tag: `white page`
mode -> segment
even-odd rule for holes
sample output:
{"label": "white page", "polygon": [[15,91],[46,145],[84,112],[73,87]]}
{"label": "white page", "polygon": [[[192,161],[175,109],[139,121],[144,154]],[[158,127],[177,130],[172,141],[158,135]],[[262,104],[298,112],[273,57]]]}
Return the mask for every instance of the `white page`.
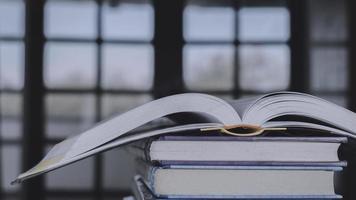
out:
{"label": "white page", "polygon": [[66,153],[65,158],[70,158],[90,150],[114,139],[144,124],[153,120],[170,114],[182,112],[191,112],[204,114],[215,118],[215,122],[219,122],[226,125],[233,125],[241,122],[240,118],[232,106],[223,100],[219,98],[209,95],[193,93],[188,94],[182,94],[170,96],[153,101],[138,107],[102,123],[84,132],[78,136],[73,144]]}
{"label": "white page", "polygon": [[[138,134],[129,135],[125,137],[115,140],[106,144],[84,153],[70,158],[64,158],[66,152],[64,148],[53,148],[40,163],[33,168],[22,174],[21,173],[13,183],[19,182],[32,177],[64,166],[77,161],[104,151],[141,139],[159,135],[169,133],[182,132],[192,130],[198,130],[204,128],[218,127],[222,127],[224,124],[214,123],[203,123],[201,124],[191,124],[178,126],[157,130],[147,132]],[[63,143],[63,147],[67,145],[71,145],[74,140],[67,140]]]}
{"label": "white page", "polygon": [[262,125],[272,119],[277,117],[289,115],[307,117],[321,121],[335,126],[339,129],[356,135],[356,114],[353,112],[335,104],[311,95],[301,93],[289,92],[280,92],[278,93],[273,93],[260,98],[255,104],[251,106],[243,117],[243,122],[250,124],[260,124]]}

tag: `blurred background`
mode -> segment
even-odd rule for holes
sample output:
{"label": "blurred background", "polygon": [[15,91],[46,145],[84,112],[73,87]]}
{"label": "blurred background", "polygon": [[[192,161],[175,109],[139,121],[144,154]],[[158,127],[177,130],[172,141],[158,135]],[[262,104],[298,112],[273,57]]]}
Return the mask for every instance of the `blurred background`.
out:
{"label": "blurred background", "polygon": [[38,199],[59,200],[82,199],[118,199],[130,193],[131,176],[124,175],[133,172],[132,161],[124,150],[113,150],[29,181],[21,185],[9,186],[10,182],[21,172],[33,166],[51,146],[67,137],[81,132],[99,121],[159,97],[182,92],[205,92],[227,99],[237,98],[282,90],[302,91],[316,95],[356,111],[356,81],[352,79],[356,72],[351,66],[356,64],[356,27],[356,14],[347,11],[355,11],[356,7],[352,0],[206,0],[110,0],[0,0],[0,152],[0,199]]}

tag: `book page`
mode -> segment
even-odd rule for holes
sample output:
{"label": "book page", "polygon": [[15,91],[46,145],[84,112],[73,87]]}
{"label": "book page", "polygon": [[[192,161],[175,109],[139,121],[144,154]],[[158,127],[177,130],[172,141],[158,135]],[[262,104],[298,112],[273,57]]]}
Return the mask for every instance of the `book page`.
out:
{"label": "book page", "polygon": [[243,122],[247,124],[259,124],[263,126],[263,124],[278,117],[289,116],[299,116],[307,118],[314,119],[326,124],[330,124],[330,126],[334,126],[342,131],[351,133],[352,137],[355,137],[356,133],[356,114],[353,112],[335,104],[311,95],[293,92],[280,92],[274,93],[265,96],[256,101],[255,104],[250,107],[248,111],[243,117]]}
{"label": "book page", "polygon": [[[242,123],[240,117],[231,105],[219,98],[209,95],[194,93],[188,93],[186,94],[182,94],[170,96],[153,101],[138,107],[127,112],[100,123],[96,126],[84,132],[77,136],[68,139],[54,146],[53,148],[41,163],[37,166],[35,170],[30,170],[29,174],[38,173],[70,161],[77,160],[78,156],[94,149],[119,137],[123,137],[128,132],[151,121],[171,114],[183,112],[190,112],[200,114],[206,116],[213,122],[225,125],[230,125]],[[139,135],[139,138],[149,137],[149,135]],[[124,142],[130,142],[123,139],[119,143]]]}
{"label": "book page", "polygon": [[147,132],[136,134],[132,134],[125,137],[119,138],[115,140],[98,147],[79,155],[69,158],[65,158],[66,151],[70,146],[78,138],[74,137],[66,140],[56,145],[51,150],[41,162],[31,169],[24,173],[19,175],[13,183],[17,183],[29,178],[67,165],[85,158],[107,150],[121,146],[131,142],[150,137],[168,133],[178,133],[176,132],[184,133],[185,131],[198,130],[202,128],[217,127],[222,127],[224,124],[216,123],[203,123],[201,124],[193,124],[183,125],[162,129]]}

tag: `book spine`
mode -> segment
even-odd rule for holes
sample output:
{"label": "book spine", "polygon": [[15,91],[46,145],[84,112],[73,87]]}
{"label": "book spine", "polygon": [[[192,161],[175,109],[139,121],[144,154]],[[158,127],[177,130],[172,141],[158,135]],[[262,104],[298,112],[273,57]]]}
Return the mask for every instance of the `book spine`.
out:
{"label": "book spine", "polygon": [[276,199],[285,200],[323,200],[327,199],[331,200],[342,199],[344,198],[340,195],[294,195],[296,196],[290,195],[276,196],[272,195],[264,196],[266,195],[256,196],[233,195],[229,196],[211,195],[210,196],[206,195],[198,195],[194,196],[186,195],[160,195],[157,197],[164,199],[200,199],[198,200],[207,199],[231,199],[250,200],[254,200],[261,199],[261,200],[265,199],[278,200]]}
{"label": "book spine", "polygon": [[138,174],[146,184],[148,188],[152,191],[156,191],[154,189],[154,185],[155,178],[154,180],[155,173],[159,168],[160,170],[160,166],[156,166],[149,162],[139,159],[136,160],[135,170],[136,174]]}
{"label": "book spine", "polygon": [[[199,196],[188,196],[184,197],[176,196],[161,196],[155,192],[155,174],[158,170],[171,169],[179,169],[183,170],[187,169],[204,170],[210,169],[233,170],[268,170],[266,171],[275,170],[297,170],[320,171],[334,171],[334,178],[340,176],[343,170],[343,167],[327,166],[258,166],[260,165],[252,166],[194,166],[172,165],[160,166],[156,166],[141,160],[137,163],[142,167],[138,168],[137,172],[142,178],[150,190],[156,197],[163,198],[203,198]],[[333,195],[329,196],[305,196],[300,199],[317,199],[321,198],[334,199],[339,199],[342,195]],[[254,199],[258,199],[261,197],[243,196],[223,196],[227,199],[250,199],[250,198]],[[291,199],[296,198],[296,196],[271,196],[272,199]],[[335,189],[337,189],[339,183],[334,182]],[[212,198],[212,196],[204,196],[204,198]]]}
{"label": "book spine", "polygon": [[326,167],[330,166],[331,167],[346,167],[347,165],[347,161],[331,162],[264,162],[258,161],[252,162],[230,161],[175,161],[159,160],[161,161],[157,161],[158,164],[162,166],[173,165],[178,165],[193,166],[197,165],[216,166],[227,166],[225,165],[234,166],[253,166],[257,165],[262,166],[307,166],[322,167],[326,166]]}
{"label": "book spine", "polygon": [[152,192],[147,186],[143,179],[140,175],[136,175],[134,178],[134,181],[132,189],[134,195],[136,200],[157,200],[153,193]]}
{"label": "book spine", "polygon": [[132,143],[128,145],[124,148],[130,155],[136,158],[138,158],[147,162],[151,162],[150,155],[150,150],[149,150],[152,143],[153,139],[146,139],[148,140],[143,140]]}
{"label": "book spine", "polygon": [[178,136],[166,135],[160,137],[159,140],[164,141],[249,141],[253,142],[260,141],[283,141],[287,142],[290,141],[294,142],[298,141],[303,142],[317,142],[336,143],[345,143],[349,142],[347,137],[267,137],[245,137],[223,136],[200,136],[202,135],[196,136]]}

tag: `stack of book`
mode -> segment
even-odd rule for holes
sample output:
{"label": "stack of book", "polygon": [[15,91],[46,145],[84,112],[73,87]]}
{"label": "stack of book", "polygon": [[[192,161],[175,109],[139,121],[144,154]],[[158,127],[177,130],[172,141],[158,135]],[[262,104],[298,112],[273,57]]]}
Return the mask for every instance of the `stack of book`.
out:
{"label": "stack of book", "polygon": [[[206,94],[190,93],[174,95],[155,100],[99,123],[94,127],[55,145],[41,161],[31,169],[19,175],[13,183],[18,183],[35,176],[57,169],[107,150],[124,146],[138,142],[133,151],[139,161],[137,162],[136,191],[146,191],[136,196],[156,198],[193,198],[288,199],[335,199],[342,198],[341,194],[348,199],[355,199],[352,186],[356,184],[356,172],[350,166],[356,166],[356,141],[356,113],[317,97],[306,94],[286,91],[271,93],[251,98],[226,101],[218,97]],[[340,193],[338,189],[339,183],[338,178],[347,163],[338,158],[338,148],[346,141],[350,154],[341,151],[340,155],[349,162],[349,166],[345,169],[347,181],[346,192]],[[145,125],[166,117],[171,123],[151,126],[145,129]]]}
{"label": "stack of book", "polygon": [[137,174],[134,178],[133,191],[137,200],[146,199],[338,199],[342,198],[338,190],[341,172],[346,165],[346,161],[339,161],[338,152],[341,143],[347,143],[347,138],[343,137],[239,137],[213,136],[164,136],[155,140],[151,139],[131,144],[127,149],[131,154],[137,157]]}

